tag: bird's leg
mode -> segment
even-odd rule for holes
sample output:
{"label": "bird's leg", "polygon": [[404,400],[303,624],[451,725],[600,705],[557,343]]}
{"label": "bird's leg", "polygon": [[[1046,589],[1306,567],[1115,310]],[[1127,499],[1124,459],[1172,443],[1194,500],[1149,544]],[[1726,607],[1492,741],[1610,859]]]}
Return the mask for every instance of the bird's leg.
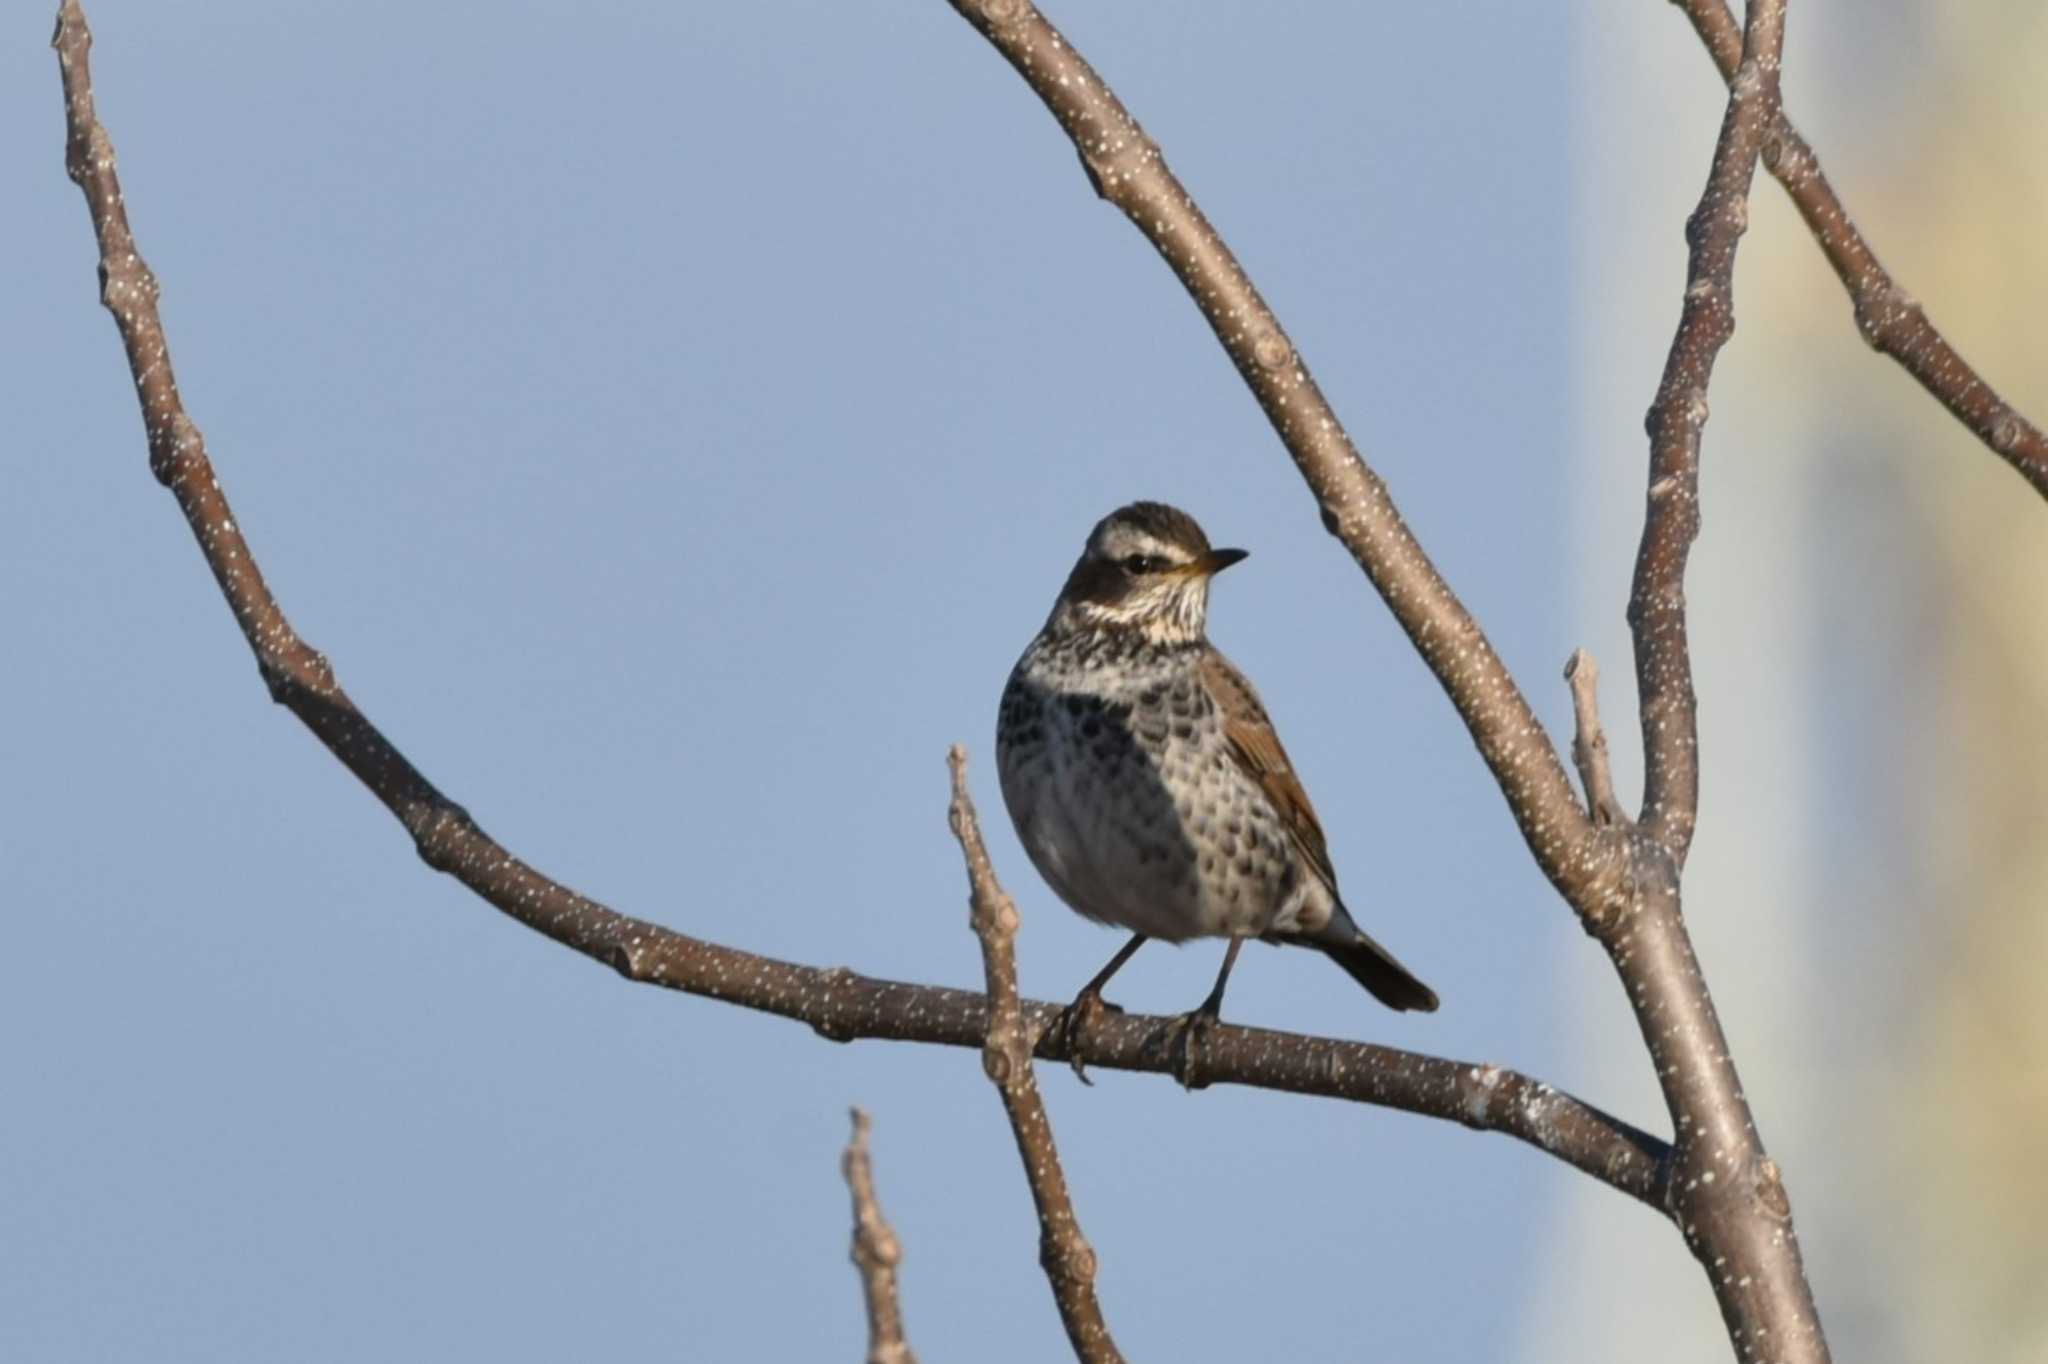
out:
{"label": "bird's leg", "polygon": [[1245,940],[1243,936],[1233,936],[1230,940],[1222,965],[1212,991],[1190,1017],[1199,1017],[1209,1022],[1215,1022],[1220,1016],[1220,1007],[1229,976]]}
{"label": "bird's leg", "polygon": [[1143,933],[1134,933],[1132,937],[1088,983],[1062,1013],[1054,1028],[1055,1033],[1069,1053],[1069,1060],[1077,1077],[1085,1084],[1092,1084],[1086,1074],[1081,1052],[1087,1027],[1097,1013],[1105,1009],[1121,1012],[1117,1006],[1101,999],[1101,992],[1111,978],[1148,939]]}
{"label": "bird's leg", "polygon": [[1220,1019],[1220,1008],[1229,976],[1245,940],[1243,936],[1232,936],[1214,986],[1200,1006],[1177,1021],[1174,1030],[1174,1066],[1176,1078],[1188,1089],[1205,1087],[1198,1074],[1199,1053],[1206,1030]]}

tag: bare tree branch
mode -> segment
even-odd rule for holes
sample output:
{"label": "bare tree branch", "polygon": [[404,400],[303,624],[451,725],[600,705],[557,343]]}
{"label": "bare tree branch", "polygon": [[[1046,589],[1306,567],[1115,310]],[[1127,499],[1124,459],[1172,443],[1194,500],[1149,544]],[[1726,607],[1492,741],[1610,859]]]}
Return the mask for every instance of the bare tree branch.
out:
{"label": "bare tree branch", "polygon": [[1783,32],[1783,0],[1752,2],[1743,65],[1729,85],[1731,93],[1705,190],[1686,228],[1690,252],[1682,314],[1646,424],[1652,445],[1648,506],[1628,610],[1635,646],[1645,770],[1641,825],[1667,845],[1682,868],[1698,817],[1697,700],[1693,689],[1684,596],[1684,572],[1699,529],[1698,487],[1700,438],[1708,416],[1707,395],[1717,354],[1734,332],[1732,281],[1736,250],[1747,225],[1749,190],[1766,129],[1780,108],[1779,56]]}
{"label": "bare tree branch", "polygon": [[[149,438],[152,471],[172,491],[252,650],[273,699],[291,710],[406,828],[422,858],[516,921],[615,970],[626,978],[797,1020],[833,1041],[869,1038],[981,1048],[988,1030],[987,1000],[976,992],[890,981],[778,960],[701,940],[617,912],[544,876],[499,844],[413,767],[342,691],[327,660],[299,637],[270,593],[175,386],[153,278],[129,232],[110,139],[94,114],[88,60],[91,37],[76,0],[63,0],[55,37],[67,105],[68,167],[85,196],[100,246],[102,296],[122,334]],[[1358,1102],[1450,1121],[1520,1139],[1663,1213],[1672,1148],[1666,1142],[1530,1077],[1498,1067],[1347,1041],[1218,1023],[1204,1037],[1204,1080]],[[1172,1060],[1162,1045],[1173,1019],[1125,1013],[1098,1019],[1077,1051],[1049,1032],[1059,1007],[1026,1000],[1021,1005],[1039,1057],[1113,1069],[1172,1075]]]}
{"label": "bare tree branch", "polygon": [[901,1245],[882,1212],[874,1187],[869,1141],[871,1123],[868,1115],[858,1107],[851,1109],[851,1136],[840,1165],[852,1199],[853,1228],[850,1257],[860,1273],[869,1328],[866,1364],[917,1364],[916,1356],[906,1340],[896,1268],[901,1258]]}
{"label": "bare tree branch", "polygon": [[1597,697],[1598,665],[1592,655],[1582,648],[1573,652],[1563,671],[1574,701],[1575,727],[1573,758],[1596,824],[1606,828],[1623,822],[1626,816],[1613,788],[1610,758],[1606,737],[1599,717]]}
{"label": "bare tree branch", "polygon": [[[1920,304],[1891,278],[1855,225],[1822,170],[1816,153],[1781,109],[1772,120],[1760,154],[1764,165],[1783,187],[1850,296],[1858,328],[1872,348],[1892,357],[1959,421],[2016,470],[2042,495],[2048,498],[2048,436],[1986,383],[1930,322]],[[1742,35],[1724,0],[1677,0],[1726,80],[1733,78],[1741,58]]]}
{"label": "bare tree branch", "polygon": [[1084,58],[1027,0],[949,0],[1005,57],[1052,112],[1075,145],[1096,192],[1122,211],[1178,275],[1264,410],[1317,499],[1325,527],[1342,542],[1378,590],[1465,722],[1544,873],[1574,901],[1590,874],[1575,855],[1593,828],[1572,790],[1553,743],[1487,638],[1409,530],[1379,475],[1364,462],[1278,320],[1148,135]]}
{"label": "bare tree branch", "polygon": [[1094,1290],[1097,1259],[1078,1224],[1042,1096],[1036,1085],[1032,1059],[1033,1041],[1019,1002],[1014,942],[1020,919],[1014,903],[1000,885],[983,842],[965,774],[966,750],[957,744],[950,749],[951,792],[948,821],[960,846],[970,884],[971,923],[981,947],[989,1002],[989,1022],[983,1053],[984,1069],[1001,1096],[1032,1193],[1041,1229],[1040,1256],[1072,1347],[1083,1364],[1123,1364]]}

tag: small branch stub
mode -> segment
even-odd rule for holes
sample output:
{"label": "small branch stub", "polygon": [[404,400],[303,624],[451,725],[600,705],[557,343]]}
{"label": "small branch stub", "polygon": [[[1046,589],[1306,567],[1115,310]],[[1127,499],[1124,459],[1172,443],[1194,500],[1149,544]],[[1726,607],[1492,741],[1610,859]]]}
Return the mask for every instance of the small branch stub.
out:
{"label": "small branch stub", "polygon": [[865,1364],[917,1364],[916,1356],[906,1340],[896,1268],[901,1258],[901,1244],[882,1213],[874,1186],[869,1141],[871,1123],[868,1115],[858,1107],[851,1109],[852,1133],[840,1165],[852,1199],[853,1228],[850,1257],[860,1274],[869,1326],[869,1343]]}
{"label": "small branch stub", "polygon": [[1614,791],[1607,741],[1599,715],[1597,698],[1598,666],[1592,655],[1582,648],[1573,652],[1563,671],[1573,697],[1575,720],[1573,759],[1581,779],[1594,823],[1603,828],[1625,823],[1625,815]]}

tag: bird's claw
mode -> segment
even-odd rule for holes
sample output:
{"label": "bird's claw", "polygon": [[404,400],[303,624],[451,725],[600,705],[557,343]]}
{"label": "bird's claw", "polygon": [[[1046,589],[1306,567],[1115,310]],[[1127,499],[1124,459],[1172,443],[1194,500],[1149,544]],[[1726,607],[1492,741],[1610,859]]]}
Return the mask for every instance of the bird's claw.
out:
{"label": "bird's claw", "polygon": [[1210,1081],[1201,1073],[1206,1049],[1205,1044],[1208,1031],[1219,1022],[1218,1012],[1205,1006],[1178,1017],[1170,1024],[1165,1037],[1165,1044],[1170,1056],[1173,1076],[1184,1088],[1191,1091],[1206,1088]]}
{"label": "bird's claw", "polygon": [[1085,1085],[1092,1086],[1093,1082],[1086,1073],[1083,1052],[1087,1032],[1097,1017],[1106,1012],[1122,1014],[1122,1007],[1105,1000],[1097,992],[1085,991],[1062,1011],[1054,1026],[1056,1041],[1067,1051],[1069,1062],[1077,1078]]}

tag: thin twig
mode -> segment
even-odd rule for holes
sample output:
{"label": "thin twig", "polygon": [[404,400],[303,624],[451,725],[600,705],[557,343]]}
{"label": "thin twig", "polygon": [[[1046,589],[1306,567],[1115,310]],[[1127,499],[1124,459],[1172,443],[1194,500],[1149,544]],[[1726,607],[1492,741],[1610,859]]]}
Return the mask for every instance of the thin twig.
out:
{"label": "thin twig", "polygon": [[918,1364],[906,1338],[896,1268],[901,1258],[901,1244],[883,1214],[875,1191],[869,1145],[871,1124],[868,1114],[856,1106],[851,1111],[851,1136],[840,1165],[851,1196],[853,1221],[850,1257],[860,1274],[869,1328],[866,1364]]}
{"label": "thin twig", "polygon": [[[407,829],[421,858],[523,925],[614,969],[626,978],[797,1020],[835,1041],[869,1038],[980,1048],[987,1033],[987,1001],[980,993],[890,981],[768,958],[625,916],[543,875],[499,844],[425,778],[353,704],[323,656],[301,640],[270,593],[174,383],[153,280],[128,229],[110,139],[94,115],[88,61],[90,35],[76,0],[64,0],[55,39],[65,86],[70,170],[85,196],[100,245],[103,292],[124,341],[149,437],[152,469],[174,494],[277,702],[290,709]],[[1401,1110],[1507,1135],[1541,1149],[1662,1213],[1671,1149],[1667,1142],[1512,1069],[1345,1041],[1220,1024],[1205,1035],[1205,1079],[1218,1083],[1329,1097]],[[1172,1061],[1158,1044],[1174,1020],[1126,1013],[1100,1018],[1089,1031],[1079,1058],[1097,1068],[1172,1074]],[[1021,1004],[1041,1058],[1071,1062],[1075,1054],[1050,1031],[1058,1006],[1029,1000]]]}
{"label": "thin twig", "polygon": [[1610,827],[1624,822],[1626,817],[1614,791],[1607,740],[1599,717],[1597,695],[1599,667],[1591,654],[1582,648],[1575,650],[1563,670],[1574,702],[1575,726],[1573,757],[1596,825]]}
{"label": "thin twig", "polygon": [[1026,0],[948,0],[1005,57],[1054,115],[1074,144],[1096,192],[1120,209],[1177,274],[1266,413],[1318,502],[1325,525],[1367,574],[1466,724],[1541,868],[1570,900],[1583,869],[1575,847],[1593,832],[1546,731],[1484,633],[1406,526],[1383,480],[1360,455],[1282,326],[1151,139],[1081,54]]}
{"label": "thin twig", "polygon": [[[1761,151],[1762,163],[1782,185],[1850,297],[1859,331],[1873,348],[1893,358],[1981,442],[2017,470],[2039,493],[2048,498],[2048,436],[1985,382],[1932,324],[1921,305],[1886,272],[1823,172],[1816,153],[1781,109],[1772,121]],[[1732,79],[1741,57],[1742,33],[1724,0],[1677,0],[1725,79]]]}
{"label": "thin twig", "polygon": [[1757,0],[1749,12],[1755,44],[1729,88],[1731,92],[1705,189],[1685,229],[1690,249],[1682,314],[1646,424],[1651,444],[1648,504],[1627,615],[1634,635],[1645,765],[1642,825],[1684,864],[1698,816],[1697,699],[1693,687],[1684,596],[1684,576],[1692,544],[1699,531],[1699,450],[1708,414],[1707,395],[1716,358],[1735,328],[1732,286],[1735,253],[1748,222],[1748,196],[1764,135],[1780,106],[1779,57],[1783,36],[1784,0]]}
{"label": "thin twig", "polygon": [[966,751],[957,744],[950,751],[951,793],[948,822],[960,846],[970,885],[971,924],[981,948],[990,1009],[983,1055],[984,1068],[1001,1097],[1031,1189],[1041,1229],[1040,1257],[1072,1347],[1083,1364],[1123,1364],[1094,1290],[1097,1259],[1078,1224],[1042,1096],[1036,1085],[1032,1059],[1033,1039],[1019,1002],[1014,942],[1020,919],[1013,901],[1000,885],[982,839],[965,775]]}

